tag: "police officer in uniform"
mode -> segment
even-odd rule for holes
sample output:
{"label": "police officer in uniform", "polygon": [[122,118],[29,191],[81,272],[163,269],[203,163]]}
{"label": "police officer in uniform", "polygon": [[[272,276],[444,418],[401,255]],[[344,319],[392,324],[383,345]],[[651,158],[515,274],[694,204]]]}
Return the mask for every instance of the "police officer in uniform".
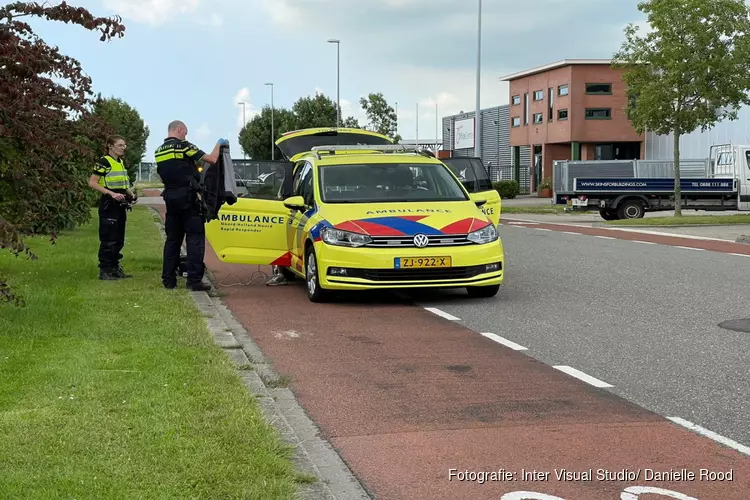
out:
{"label": "police officer in uniform", "polygon": [[107,144],[108,153],[100,158],[96,163],[89,181],[89,186],[101,193],[98,210],[99,218],[99,233],[100,245],[98,255],[100,272],[99,279],[106,280],[114,280],[133,277],[124,272],[119,261],[124,257],[121,253],[124,244],[126,223],[127,219],[126,210],[128,200],[138,200],[131,189],[132,185],[122,159],[126,148],[126,141],[120,136],[115,135],[108,139]]}
{"label": "police officer in uniform", "polygon": [[163,182],[164,188],[162,195],[166,206],[165,228],[166,238],[163,255],[162,283],[168,289],[176,288],[176,281],[182,243],[185,237],[187,249],[186,265],[187,269],[187,288],[196,291],[210,290],[210,286],[203,284],[205,241],[205,222],[200,209],[200,194],[198,188],[200,181],[199,163],[215,164],[218,160],[221,146],[229,144],[226,139],[220,139],[211,153],[207,154],[186,139],[188,130],[183,121],[175,120],[168,125],[168,135],[163,144],[156,149],[155,156],[157,171]]}

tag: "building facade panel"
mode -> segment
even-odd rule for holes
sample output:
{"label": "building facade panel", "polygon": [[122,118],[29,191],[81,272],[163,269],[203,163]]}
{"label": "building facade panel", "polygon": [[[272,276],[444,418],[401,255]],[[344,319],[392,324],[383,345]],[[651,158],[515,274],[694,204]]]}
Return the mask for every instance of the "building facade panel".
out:
{"label": "building facade panel", "polygon": [[[528,168],[522,168],[530,162],[530,151],[528,147],[521,148],[520,155],[520,177],[516,179],[510,144],[510,127],[509,123],[510,111],[510,105],[504,105],[481,110],[482,123],[481,138],[481,157],[483,162],[487,167],[493,181],[506,180],[517,180],[522,192],[530,190],[530,181]],[[442,117],[442,136],[443,140],[442,149],[455,157],[461,157],[476,156],[475,148],[454,149],[454,135],[455,123],[465,119],[474,118],[475,114],[472,110],[471,112]]]}

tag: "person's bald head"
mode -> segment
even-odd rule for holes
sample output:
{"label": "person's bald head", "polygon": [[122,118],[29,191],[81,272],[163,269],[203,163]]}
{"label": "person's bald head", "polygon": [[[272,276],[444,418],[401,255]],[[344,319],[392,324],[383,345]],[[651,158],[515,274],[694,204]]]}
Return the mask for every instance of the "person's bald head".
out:
{"label": "person's bald head", "polygon": [[188,132],[187,127],[183,121],[175,120],[170,122],[168,128],[168,137],[175,137],[181,140],[184,140]]}

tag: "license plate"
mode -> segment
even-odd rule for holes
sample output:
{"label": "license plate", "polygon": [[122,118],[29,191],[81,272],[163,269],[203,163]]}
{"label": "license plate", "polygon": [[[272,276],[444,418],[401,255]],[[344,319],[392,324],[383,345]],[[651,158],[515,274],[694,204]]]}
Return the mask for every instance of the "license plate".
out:
{"label": "license plate", "polygon": [[440,268],[451,267],[452,265],[451,257],[447,256],[443,257],[414,257],[394,258],[394,268],[398,269],[409,268]]}
{"label": "license plate", "polygon": [[587,206],[588,204],[588,200],[573,199],[573,205],[576,206]]}

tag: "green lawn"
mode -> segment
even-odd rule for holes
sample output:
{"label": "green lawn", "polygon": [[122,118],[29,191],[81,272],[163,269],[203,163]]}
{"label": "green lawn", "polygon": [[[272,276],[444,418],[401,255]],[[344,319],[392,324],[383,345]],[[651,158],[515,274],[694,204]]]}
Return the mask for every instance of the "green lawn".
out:
{"label": "green lawn", "polygon": [[501,213],[514,214],[564,214],[564,206],[558,205],[521,205],[511,206],[503,204],[501,207]]}
{"label": "green lawn", "polygon": [[701,225],[716,224],[727,225],[750,224],[750,214],[735,214],[731,215],[685,216],[685,215],[678,217],[673,216],[663,217],[646,217],[639,219],[631,219],[611,221],[604,221],[606,224],[618,226],[656,226],[679,225]]}
{"label": "green lawn", "polygon": [[117,283],[97,280],[96,256],[98,243],[96,213],[90,225],[61,236],[55,247],[45,238],[28,239],[39,259],[33,262],[0,250],[0,271],[25,298],[26,308],[0,304],[0,492],[0,497],[17,499],[188,498],[244,498],[287,499],[293,497],[298,481],[306,479],[294,472],[290,448],[282,443],[235,372],[235,366],[216,344],[186,289],[165,290],[160,283],[162,241],[149,210],[138,206],[129,216],[124,266],[135,278]]}

